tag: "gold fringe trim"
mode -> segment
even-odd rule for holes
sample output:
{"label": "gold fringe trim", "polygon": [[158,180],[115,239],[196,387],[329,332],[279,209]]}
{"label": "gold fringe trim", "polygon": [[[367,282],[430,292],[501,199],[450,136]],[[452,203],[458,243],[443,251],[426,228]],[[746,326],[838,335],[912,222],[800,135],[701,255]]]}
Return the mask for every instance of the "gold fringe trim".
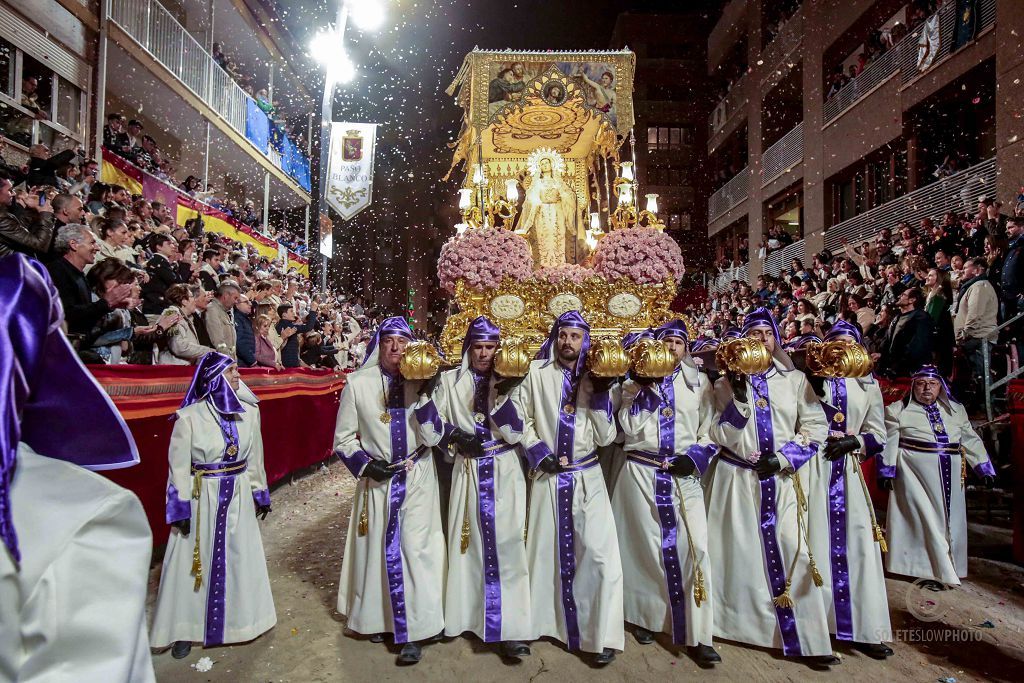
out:
{"label": "gold fringe trim", "polygon": [[813,555],[809,551],[809,562],[812,579],[813,582],[816,587],[822,587],[824,583],[821,575],[816,565]]}
{"label": "gold fringe trim", "polygon": [[776,607],[785,608],[793,608],[795,604],[790,594],[791,580],[787,579],[786,585],[783,593],[773,599],[773,603]]}
{"label": "gold fringe trim", "polygon": [[883,531],[879,525],[873,519],[874,540],[879,544],[881,553],[887,553],[888,551],[887,543]]}

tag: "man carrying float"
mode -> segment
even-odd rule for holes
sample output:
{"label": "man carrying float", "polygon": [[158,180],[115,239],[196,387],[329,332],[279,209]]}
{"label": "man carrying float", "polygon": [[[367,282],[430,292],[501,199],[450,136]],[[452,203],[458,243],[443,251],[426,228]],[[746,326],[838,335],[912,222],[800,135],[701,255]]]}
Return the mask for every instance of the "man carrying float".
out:
{"label": "man carrying float", "polygon": [[339,586],[338,611],[347,616],[349,630],[370,636],[374,642],[383,642],[383,633],[393,633],[395,643],[402,645],[399,664],[415,664],[423,657],[419,641],[435,637],[444,629],[445,544],[440,514],[438,480],[430,449],[417,443],[418,426],[413,413],[422,382],[406,380],[399,371],[403,352],[414,337],[404,317],[386,318],[370,342],[363,367],[349,375],[340,402],[333,448],[358,482],[349,525]]}
{"label": "man carrying float", "polygon": [[[770,311],[760,308],[746,316],[741,339],[728,343],[757,357],[766,350],[771,357],[745,375],[730,367],[715,385],[716,415],[711,427],[711,436],[723,449],[706,476],[706,498],[709,529],[715,636],[781,650],[788,657],[803,657],[811,667],[827,667],[839,662],[832,652],[824,595],[808,549],[800,472],[827,437],[827,420],[812,389],[781,347],[778,331]],[[764,346],[751,345],[751,338]]]}
{"label": "man carrying float", "polygon": [[500,330],[483,315],[471,322],[462,346],[461,367],[437,375],[425,387],[415,413],[423,443],[430,447],[452,445],[456,451],[448,525],[448,578],[445,599],[445,634],[453,638],[469,630],[488,643],[500,642],[503,656],[516,659],[531,654],[526,641],[532,640],[526,547],[523,541],[526,518],[526,482],[516,450],[492,430],[490,417],[496,394],[493,368]]}
{"label": "man carrying float", "polygon": [[[808,380],[820,397],[829,425],[829,437],[822,451],[808,465],[809,532],[812,552],[819,559],[830,629],[838,640],[852,642],[855,648],[873,658],[884,659],[894,653],[884,642],[892,638],[880,543],[884,541],[861,468],[861,461],[873,457],[880,457],[886,442],[883,397],[878,383],[869,372],[862,377],[818,376],[808,367]],[[861,332],[855,325],[839,319],[823,339],[828,345],[845,344],[855,350],[861,345]],[[813,345],[807,353],[816,353]]]}
{"label": "man carrying float", "polygon": [[713,632],[713,608],[710,589],[711,571],[707,551],[707,522],[700,479],[717,449],[708,436],[714,412],[711,382],[692,361],[687,350],[688,336],[685,324],[677,319],[659,328],[655,336],[666,345],[673,356],[675,369],[664,379],[637,375],[642,368],[636,366],[634,376],[624,384],[618,418],[625,437],[626,463],[617,480],[612,501],[625,577],[624,606],[625,621],[635,625],[635,638],[642,644],[653,643],[653,632],[670,632],[673,644],[688,646],[698,662],[706,664],[722,661],[711,645]]}
{"label": "man carrying float", "polygon": [[912,376],[911,392],[904,400],[889,405],[884,413],[887,438],[878,474],[881,486],[890,491],[887,517],[888,547],[886,569],[893,573],[924,579],[928,587],[936,590],[959,585],[968,568],[965,486],[968,464],[987,485],[995,481],[995,471],[982,441],[973,427],[963,406],[953,398],[944,379],[934,366],[926,365]]}
{"label": "man carrying float", "polygon": [[577,311],[569,311],[558,318],[525,379],[499,382],[497,407],[492,413],[492,421],[507,442],[521,445],[526,451],[533,478],[528,523],[527,554],[529,563],[532,623],[535,637],[551,636],[565,642],[569,649],[595,653],[595,664],[608,665],[623,647],[622,576],[619,551],[609,497],[595,449],[612,443],[616,434],[610,390],[614,380],[583,372],[590,346],[590,327]]}

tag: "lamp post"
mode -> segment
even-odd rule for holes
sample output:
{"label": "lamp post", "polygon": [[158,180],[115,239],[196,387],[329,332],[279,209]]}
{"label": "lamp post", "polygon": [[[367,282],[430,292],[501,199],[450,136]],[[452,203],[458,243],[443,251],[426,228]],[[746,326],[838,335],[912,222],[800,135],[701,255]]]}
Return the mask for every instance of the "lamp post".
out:
{"label": "lamp post", "polygon": [[[368,31],[375,29],[384,21],[384,4],[378,0],[340,0],[334,26],[318,33],[310,43],[309,48],[310,55],[324,66],[324,86],[321,107],[321,119],[320,134],[317,139],[319,166],[316,190],[313,194],[314,210],[318,228],[320,214],[326,211],[325,189],[330,149],[330,132],[333,115],[334,90],[336,86],[351,81],[356,75],[356,67],[345,51],[345,34],[350,16],[359,28]],[[343,270],[347,270],[349,258],[347,240],[332,239],[332,258],[337,255],[342,263]],[[321,289],[326,291],[328,257],[321,254]],[[319,229],[317,235],[319,244]]]}

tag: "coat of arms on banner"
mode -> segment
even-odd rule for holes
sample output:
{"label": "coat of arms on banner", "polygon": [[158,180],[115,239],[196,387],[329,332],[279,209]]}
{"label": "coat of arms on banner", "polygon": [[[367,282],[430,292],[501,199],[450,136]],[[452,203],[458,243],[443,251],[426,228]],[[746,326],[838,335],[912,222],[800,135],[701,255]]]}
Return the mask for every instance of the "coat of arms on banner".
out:
{"label": "coat of arms on banner", "polygon": [[363,137],[359,130],[350,130],[343,136],[342,143],[342,157],[344,161],[348,162],[361,161],[363,154]]}

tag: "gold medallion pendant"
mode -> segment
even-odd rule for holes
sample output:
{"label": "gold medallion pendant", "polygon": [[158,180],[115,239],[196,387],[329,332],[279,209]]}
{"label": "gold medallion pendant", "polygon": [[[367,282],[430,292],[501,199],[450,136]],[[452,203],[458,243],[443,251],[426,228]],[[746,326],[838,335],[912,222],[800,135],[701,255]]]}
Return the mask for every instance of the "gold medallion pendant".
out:
{"label": "gold medallion pendant", "polygon": [[945,432],[944,426],[940,424],[936,424],[938,425],[935,425],[934,430],[935,432],[940,434]]}
{"label": "gold medallion pendant", "polygon": [[388,424],[391,422],[392,418],[389,412],[386,410],[381,413],[379,417],[380,421],[384,424]]}
{"label": "gold medallion pendant", "polygon": [[565,404],[562,409],[565,414],[569,415],[573,415],[575,412],[575,406],[572,404]]}
{"label": "gold medallion pendant", "polygon": [[231,456],[235,456],[238,452],[238,447],[234,444],[230,444],[226,450],[227,455]]}
{"label": "gold medallion pendant", "polygon": [[845,415],[841,412],[837,412],[833,417],[833,422],[838,424],[842,424],[845,420]]}
{"label": "gold medallion pendant", "polygon": [[755,403],[756,407],[763,410],[768,408],[768,401],[763,398],[759,398]]}
{"label": "gold medallion pendant", "polygon": [[674,415],[674,411],[672,408],[668,407],[664,407],[661,412],[662,416],[666,417],[667,418],[671,417]]}
{"label": "gold medallion pendant", "polygon": [[486,416],[481,413],[475,413],[474,417],[475,423],[483,425],[486,420]]}

